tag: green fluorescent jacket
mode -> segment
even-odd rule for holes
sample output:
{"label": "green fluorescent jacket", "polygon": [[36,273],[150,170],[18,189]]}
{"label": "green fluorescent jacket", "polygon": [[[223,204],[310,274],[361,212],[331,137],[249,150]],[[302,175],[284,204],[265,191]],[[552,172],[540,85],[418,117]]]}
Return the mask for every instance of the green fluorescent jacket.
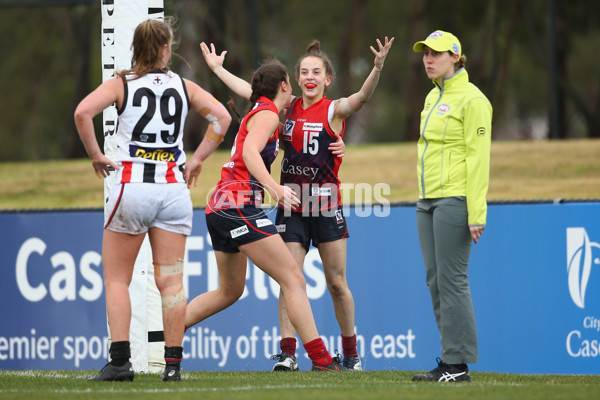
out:
{"label": "green fluorescent jacket", "polygon": [[486,197],[489,184],[492,108],[490,102],[476,86],[469,82],[467,71],[463,68],[450,78],[443,79],[442,85],[434,81],[435,86],[426,97],[424,108],[421,114],[420,133],[418,144],[418,162],[417,169],[420,199],[428,199],[459,196],[467,196],[468,225],[485,225],[487,213]]}

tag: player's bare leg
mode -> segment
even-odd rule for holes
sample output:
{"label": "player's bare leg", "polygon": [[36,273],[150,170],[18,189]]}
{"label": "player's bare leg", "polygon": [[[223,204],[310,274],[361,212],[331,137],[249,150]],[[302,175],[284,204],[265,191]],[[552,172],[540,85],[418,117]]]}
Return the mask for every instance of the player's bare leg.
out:
{"label": "player's bare leg", "polygon": [[182,345],[186,307],[187,303],[183,287],[183,260],[185,252],[186,235],[172,232],[157,228],[150,228],[149,235],[155,269],[155,281],[161,296],[162,306],[163,327],[165,338],[165,356],[166,366],[163,380],[180,380],[180,365],[183,349]]}
{"label": "player's bare leg", "polygon": [[[280,292],[279,301],[279,317],[281,334],[282,338],[285,337],[293,337],[296,335],[296,331],[291,323],[287,314],[285,303],[285,299]],[[286,245],[290,251],[298,267],[301,272],[303,267],[305,256],[307,252],[305,248],[301,243],[295,242],[287,242]]]}
{"label": "player's bare leg", "polygon": [[302,271],[295,261],[282,239],[279,235],[273,235],[239,247],[240,251],[247,255],[254,263],[258,267],[274,279],[280,286],[284,298],[290,321],[298,333],[312,361],[312,370],[327,371],[338,371],[347,369],[332,359],[318,333],[309,301],[306,292],[306,283]]}
{"label": "player's bare leg", "polygon": [[243,293],[246,278],[247,258],[243,253],[228,253],[220,251],[214,251],[217,261],[219,277],[219,286],[214,290],[201,294],[189,302],[186,311],[185,326],[188,328],[204,320],[214,314],[228,307],[237,301]]}
{"label": "player's bare leg", "polygon": [[352,294],[348,286],[346,270],[347,259],[346,255],[347,239],[343,238],[333,241],[320,243],[317,247],[319,251],[323,265],[328,288],[332,297],[336,317],[341,330],[342,340],[342,344],[344,352],[344,366],[350,369],[357,370],[362,370],[362,363],[358,354],[356,346],[356,338],[354,330],[355,324],[355,306]]}
{"label": "player's bare leg", "polygon": [[308,298],[306,292],[304,276],[293,257],[287,249],[284,242],[279,235],[274,235],[239,247],[240,251],[247,255],[258,267],[278,282],[283,293],[289,318],[304,343],[319,337]]}
{"label": "player's bare leg", "polygon": [[[282,340],[280,341],[281,353],[273,356],[272,359],[278,360],[273,369],[276,371],[298,371],[298,365],[295,354],[296,340],[296,332],[288,316],[284,297],[280,291],[278,306],[281,335]],[[307,250],[300,242],[286,242],[286,245],[302,272],[302,268]]]}
{"label": "player's bare leg", "polygon": [[109,351],[111,360],[102,370],[99,374],[89,379],[93,381],[131,381],[134,377],[134,372],[130,359],[131,355],[129,337],[129,332],[131,317],[131,305],[128,288],[131,281],[136,258],[144,238],[146,234],[133,235],[111,231],[104,229],[102,252],[106,308],[111,339],[111,343]]}
{"label": "player's bare leg", "polygon": [[106,305],[109,328],[112,342],[128,341],[131,317],[131,305],[128,288],[131,281],[136,257],[146,234],[132,235],[104,229],[102,253]]}
{"label": "player's bare leg", "polygon": [[322,242],[317,246],[320,254],[329,291],[332,297],[335,313],[343,336],[350,336],[354,335],[355,318],[354,320],[355,309],[353,297],[348,286],[346,275],[346,238],[328,242]]}

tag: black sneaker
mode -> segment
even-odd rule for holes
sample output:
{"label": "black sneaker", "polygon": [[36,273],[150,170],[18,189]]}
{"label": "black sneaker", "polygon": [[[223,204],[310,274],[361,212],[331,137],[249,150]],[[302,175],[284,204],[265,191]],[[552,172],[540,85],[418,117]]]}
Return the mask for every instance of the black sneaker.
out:
{"label": "black sneaker", "polygon": [[412,377],[412,381],[426,381],[449,382],[470,382],[471,380],[468,368],[466,364],[449,364],[445,363],[439,358],[437,358],[438,366],[434,369],[428,372],[422,374],[418,374]]}
{"label": "black sneaker", "polygon": [[87,380],[90,381],[132,381],[134,378],[134,373],[131,362],[127,361],[123,366],[118,367],[111,364],[107,363],[102,370],[101,373]]}
{"label": "black sneaker", "polygon": [[362,364],[361,359],[359,355],[355,356],[348,356],[344,357],[342,364],[349,370],[360,371],[362,371]]}
{"label": "black sneaker", "polygon": [[162,380],[165,381],[179,381],[181,380],[181,376],[180,367],[178,366],[167,365],[164,371]]}
{"label": "black sneaker", "polygon": [[279,361],[273,366],[273,371],[299,371],[299,368],[297,360],[295,356],[284,352],[282,353],[271,356],[271,361],[276,359]]}
{"label": "black sneaker", "polygon": [[344,365],[340,363],[339,357],[333,357],[333,360],[331,364],[323,366],[313,361],[311,370],[314,371],[348,371],[348,369]]}

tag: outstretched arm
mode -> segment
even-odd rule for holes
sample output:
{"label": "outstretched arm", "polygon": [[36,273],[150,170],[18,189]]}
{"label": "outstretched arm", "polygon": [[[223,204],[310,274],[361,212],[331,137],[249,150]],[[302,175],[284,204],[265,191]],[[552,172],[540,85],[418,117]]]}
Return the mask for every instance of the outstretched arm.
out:
{"label": "outstretched arm", "polygon": [[371,97],[378,83],[380,73],[381,73],[385,60],[395,38],[393,36],[390,40],[386,35],[385,40],[383,45],[379,39],[376,40],[379,48],[378,52],[372,45],[370,49],[375,56],[374,66],[359,91],[346,98],[338,99],[334,113],[333,119],[343,120],[353,113],[361,109],[364,105]]}
{"label": "outstretched arm", "polygon": [[219,79],[223,82],[234,92],[238,95],[248,100],[249,100],[252,93],[252,89],[250,83],[249,83],[227,71],[223,66],[224,59],[227,51],[223,51],[220,55],[217,55],[214,44],[210,43],[210,49],[203,41],[200,45],[201,50],[205,60],[210,69],[216,74]]}

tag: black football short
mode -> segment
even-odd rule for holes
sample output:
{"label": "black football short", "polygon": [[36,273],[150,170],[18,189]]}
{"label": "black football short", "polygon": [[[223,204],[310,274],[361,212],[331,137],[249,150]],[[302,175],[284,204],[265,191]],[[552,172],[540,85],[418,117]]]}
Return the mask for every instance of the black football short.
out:
{"label": "black football short", "polygon": [[342,207],[330,212],[329,215],[304,216],[299,212],[290,214],[279,208],[276,217],[276,226],[277,230],[285,242],[299,242],[308,250],[311,244],[316,247],[320,243],[333,241],[344,238],[348,238],[349,236],[346,220],[343,214]]}
{"label": "black football short", "polygon": [[211,237],[213,249],[219,251],[231,253],[239,252],[238,247],[264,238],[269,236],[276,235],[277,231],[273,223],[266,215],[262,209],[248,206],[241,208],[234,208],[206,214],[206,219],[207,227]]}

